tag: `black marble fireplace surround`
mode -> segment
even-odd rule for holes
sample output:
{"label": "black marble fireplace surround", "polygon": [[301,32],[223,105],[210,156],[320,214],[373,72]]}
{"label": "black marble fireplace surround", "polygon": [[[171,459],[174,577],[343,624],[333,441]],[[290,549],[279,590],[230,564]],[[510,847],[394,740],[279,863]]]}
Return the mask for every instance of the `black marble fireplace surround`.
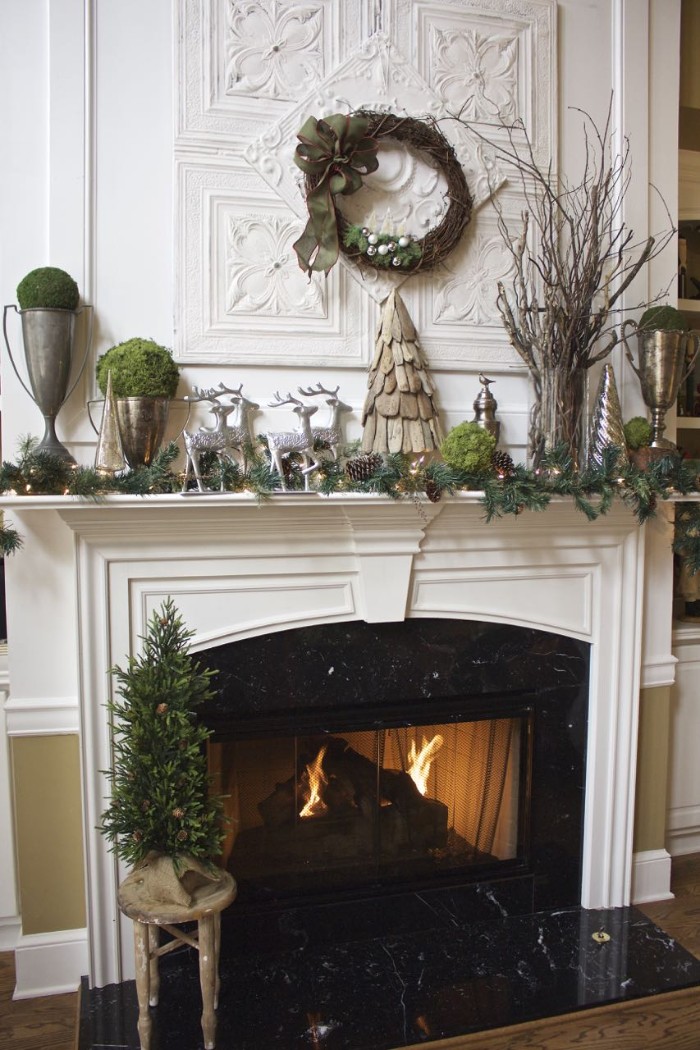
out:
{"label": "black marble fireplace surround", "polygon": [[[370,624],[360,621],[322,625],[272,633],[198,653],[199,663],[215,669],[216,698],[202,709],[201,717],[213,731],[215,741],[252,738],[271,740],[291,733],[320,738],[345,739],[349,731],[453,721],[516,717],[523,722],[522,782],[520,845],[517,858],[494,865],[481,865],[477,877],[466,872],[421,871],[415,885],[404,885],[411,876],[411,865],[404,859],[404,878],[370,880],[356,889],[362,895],[408,889],[430,889],[508,874],[527,885],[534,910],[578,904],[579,900],[588,695],[588,645],[569,638],[519,627],[448,619],[415,619],[394,623]],[[239,911],[244,909],[250,896],[245,879],[235,867],[235,854],[230,867],[239,884]],[[286,893],[278,884],[269,891],[267,904]],[[293,888],[309,902],[300,879]],[[311,885],[311,897],[319,901],[318,886]]]}
{"label": "black marble fireplace surround", "polygon": [[[700,983],[700,963],[632,907],[588,912],[579,906],[586,748],[589,646],[568,638],[525,628],[447,619],[416,619],[398,623],[343,622],[272,633],[198,653],[199,662],[216,669],[216,696],[201,714],[219,741],[301,733],[335,734],[377,725],[431,722],[445,717],[492,718],[494,711],[516,711],[526,719],[528,777],[517,857],[505,864],[416,878],[364,883],[333,898],[305,893],[248,893],[242,879],[240,897],[223,916],[218,1050],[392,1050]],[[197,962],[191,949],[173,951],[161,961],[161,1001],[154,1013],[153,1050],[191,1050],[202,1046]],[[129,982],[81,992],[80,1050],[138,1047],[134,985]],[[611,937],[604,945],[591,937],[603,928]]]}

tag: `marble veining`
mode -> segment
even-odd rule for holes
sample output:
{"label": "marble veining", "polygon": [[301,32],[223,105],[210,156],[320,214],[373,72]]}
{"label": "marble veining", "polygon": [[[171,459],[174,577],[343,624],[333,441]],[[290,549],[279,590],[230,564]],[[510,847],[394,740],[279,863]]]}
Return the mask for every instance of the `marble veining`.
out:
{"label": "marble veining", "polygon": [[[467,900],[456,891],[438,907],[409,896],[383,903],[394,913],[393,934],[371,929],[377,911],[370,906],[369,922],[359,929],[355,921],[358,906],[296,909],[278,915],[278,944],[268,936],[255,943],[250,932],[237,926],[235,904],[227,913],[223,934],[217,1040],[218,1050],[319,1050],[384,1050],[512,1024],[700,984],[700,962],[634,908],[589,911],[571,907],[532,914],[507,914],[504,904],[496,908],[500,918],[469,919]],[[162,983],[160,1004],[154,1011],[153,1050],[195,1050],[201,1046],[198,963],[192,949],[182,949],[161,960]],[[89,992],[83,988],[79,1050],[137,1049],[135,992],[132,981]],[[602,929],[611,936],[607,943],[597,944],[592,935]],[[422,913],[425,924],[411,922]]]}

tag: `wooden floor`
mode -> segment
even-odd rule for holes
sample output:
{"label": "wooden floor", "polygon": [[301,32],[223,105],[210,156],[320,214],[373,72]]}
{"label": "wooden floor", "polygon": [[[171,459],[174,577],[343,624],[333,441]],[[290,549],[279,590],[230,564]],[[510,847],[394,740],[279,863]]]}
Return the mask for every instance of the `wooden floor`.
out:
{"label": "wooden floor", "polygon": [[[636,1001],[590,1010],[568,1016],[430,1044],[431,1050],[566,1050],[593,1047],[609,1050],[656,1050],[662,1046],[677,1050],[700,1050],[700,989],[691,989]],[[74,993],[12,1002],[15,979],[13,953],[0,953],[0,1047],[15,1050],[76,1050],[78,994]],[[672,885],[674,900],[642,906],[641,910],[700,960],[700,854],[674,859]]]}

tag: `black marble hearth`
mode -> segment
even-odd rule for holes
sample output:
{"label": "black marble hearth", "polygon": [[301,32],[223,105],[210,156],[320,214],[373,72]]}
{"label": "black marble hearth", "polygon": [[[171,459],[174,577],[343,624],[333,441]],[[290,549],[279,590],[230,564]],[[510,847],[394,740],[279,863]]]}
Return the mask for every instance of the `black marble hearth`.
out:
{"label": "black marble hearth", "polygon": [[[524,915],[528,900],[510,883],[430,895],[414,894],[372,902],[284,910],[264,924],[236,914],[235,903],[224,918],[217,1050],[386,1050],[646,996],[700,984],[700,963],[633,907],[590,912],[577,908]],[[153,1010],[154,1030],[152,1050],[197,1050],[203,1045],[199,1021],[201,1006],[196,952],[186,947],[161,959],[162,988],[159,1006]],[[133,981],[88,992],[86,982],[82,990],[79,1050],[137,1050],[135,987]],[[484,917],[476,922],[470,917],[475,893],[482,899]],[[597,944],[591,936],[603,928],[611,937],[607,944]]]}

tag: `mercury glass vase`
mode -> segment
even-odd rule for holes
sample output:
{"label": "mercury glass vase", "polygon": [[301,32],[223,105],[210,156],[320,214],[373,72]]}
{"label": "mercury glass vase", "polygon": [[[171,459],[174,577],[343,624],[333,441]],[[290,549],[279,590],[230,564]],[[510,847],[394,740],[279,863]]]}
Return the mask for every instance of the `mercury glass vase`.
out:
{"label": "mercury glass vase", "polygon": [[535,378],[536,401],[531,416],[530,441],[529,451],[533,467],[538,468],[546,452],[564,444],[568,447],[574,466],[578,466],[583,460],[584,454],[587,390],[587,369],[543,368]]}

